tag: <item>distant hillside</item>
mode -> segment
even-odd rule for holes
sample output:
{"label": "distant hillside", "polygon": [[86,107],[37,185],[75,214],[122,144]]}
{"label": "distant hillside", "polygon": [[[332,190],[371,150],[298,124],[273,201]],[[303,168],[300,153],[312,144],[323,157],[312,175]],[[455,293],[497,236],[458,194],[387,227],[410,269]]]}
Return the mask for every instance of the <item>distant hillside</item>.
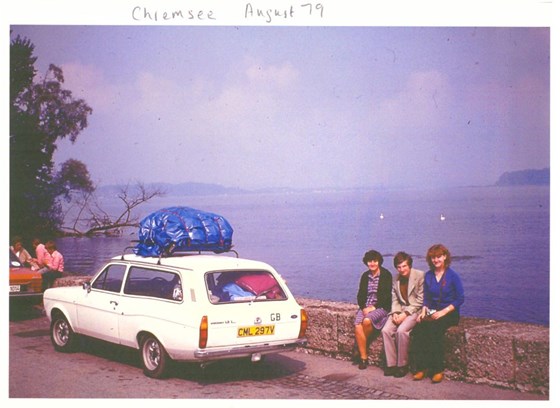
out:
{"label": "distant hillside", "polygon": [[507,172],[501,175],[499,179],[494,185],[501,186],[507,186],[530,185],[550,185],[550,168],[545,168],[540,170],[532,169],[511,172]]}
{"label": "distant hillside", "polygon": [[[147,188],[158,188],[164,191],[166,196],[204,195],[237,194],[243,194],[248,192],[239,188],[232,188],[214,184],[188,182],[186,183],[175,184],[167,183],[148,183],[144,185]],[[125,186],[119,185],[108,185],[106,186],[102,186],[97,189],[98,193],[102,195],[114,196]],[[128,188],[134,189],[136,185],[132,184]]]}

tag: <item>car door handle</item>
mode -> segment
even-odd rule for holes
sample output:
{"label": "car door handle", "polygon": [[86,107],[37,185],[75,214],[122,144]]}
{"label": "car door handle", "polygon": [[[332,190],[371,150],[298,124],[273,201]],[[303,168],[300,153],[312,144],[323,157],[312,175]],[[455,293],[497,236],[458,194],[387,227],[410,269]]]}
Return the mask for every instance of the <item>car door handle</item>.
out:
{"label": "car door handle", "polygon": [[113,306],[118,306],[118,302],[117,301],[111,300],[110,303],[111,304],[115,305]]}

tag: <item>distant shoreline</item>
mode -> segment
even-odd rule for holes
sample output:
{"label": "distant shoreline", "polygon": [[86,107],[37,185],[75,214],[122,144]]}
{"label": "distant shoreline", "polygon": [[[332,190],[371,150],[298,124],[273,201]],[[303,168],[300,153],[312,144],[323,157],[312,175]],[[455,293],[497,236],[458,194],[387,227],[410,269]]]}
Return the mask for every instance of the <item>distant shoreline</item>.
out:
{"label": "distant shoreline", "polygon": [[[398,190],[429,190],[475,188],[514,187],[532,186],[545,187],[550,187],[549,169],[504,173],[496,183],[487,185],[444,186],[440,187],[429,187],[421,188],[413,186],[395,186],[391,187],[383,186],[339,188],[322,187],[318,188],[291,188],[287,187],[254,189],[254,190],[223,186],[218,184],[189,182],[183,183],[146,183],[145,187],[162,189],[166,196],[190,196],[213,195],[240,195],[263,194],[293,194],[316,193],[351,192],[391,191]],[[122,184],[117,185],[106,185],[98,187],[97,191],[99,195],[113,197],[127,185]]]}

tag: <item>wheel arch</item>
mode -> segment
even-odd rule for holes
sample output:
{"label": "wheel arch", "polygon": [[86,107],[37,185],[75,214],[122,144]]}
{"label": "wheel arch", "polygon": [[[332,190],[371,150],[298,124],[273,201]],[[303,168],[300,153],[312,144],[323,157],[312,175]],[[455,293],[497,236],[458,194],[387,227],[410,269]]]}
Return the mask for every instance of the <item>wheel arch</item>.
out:
{"label": "wheel arch", "polygon": [[73,331],[75,332],[75,328],[72,319],[70,319],[69,314],[60,308],[58,307],[53,307],[51,310],[50,314],[50,318],[51,322],[57,318],[61,317],[65,318],[68,323]]}
{"label": "wheel arch", "polygon": [[136,349],[140,349],[143,339],[147,336],[152,336],[155,338],[165,347],[166,346],[162,343],[160,338],[152,332],[148,330],[144,329],[141,329],[136,336]]}
{"label": "wheel arch", "polygon": [[62,315],[68,322],[73,331],[77,333],[80,331],[79,328],[78,319],[75,302],[69,299],[55,299],[48,297],[44,297],[44,304],[45,310],[48,316],[51,321],[56,317]]}

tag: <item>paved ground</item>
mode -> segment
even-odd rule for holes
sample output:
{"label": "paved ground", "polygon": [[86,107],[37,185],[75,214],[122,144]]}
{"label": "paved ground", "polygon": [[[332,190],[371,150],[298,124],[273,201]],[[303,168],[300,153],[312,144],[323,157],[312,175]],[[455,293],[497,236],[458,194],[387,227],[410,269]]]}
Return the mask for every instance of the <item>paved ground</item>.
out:
{"label": "paved ground", "polygon": [[413,382],[410,374],[403,378],[384,377],[381,369],[372,366],[362,371],[349,362],[294,351],[270,356],[257,365],[239,361],[229,361],[212,364],[203,370],[194,365],[180,364],[174,367],[169,378],[164,380],[155,380],[144,377],[135,351],[91,340],[82,341],[82,351],[71,354],[58,353],[54,351],[50,342],[48,320],[40,314],[34,312],[10,317],[9,378],[9,399],[32,398],[123,398],[232,399],[224,406],[229,406],[236,402],[241,403],[248,399],[271,399],[294,400],[405,400],[409,399],[432,400],[512,400],[523,401],[548,400],[547,396],[531,394],[499,389],[484,385],[475,385],[446,380],[439,384],[433,384],[428,380]]}

